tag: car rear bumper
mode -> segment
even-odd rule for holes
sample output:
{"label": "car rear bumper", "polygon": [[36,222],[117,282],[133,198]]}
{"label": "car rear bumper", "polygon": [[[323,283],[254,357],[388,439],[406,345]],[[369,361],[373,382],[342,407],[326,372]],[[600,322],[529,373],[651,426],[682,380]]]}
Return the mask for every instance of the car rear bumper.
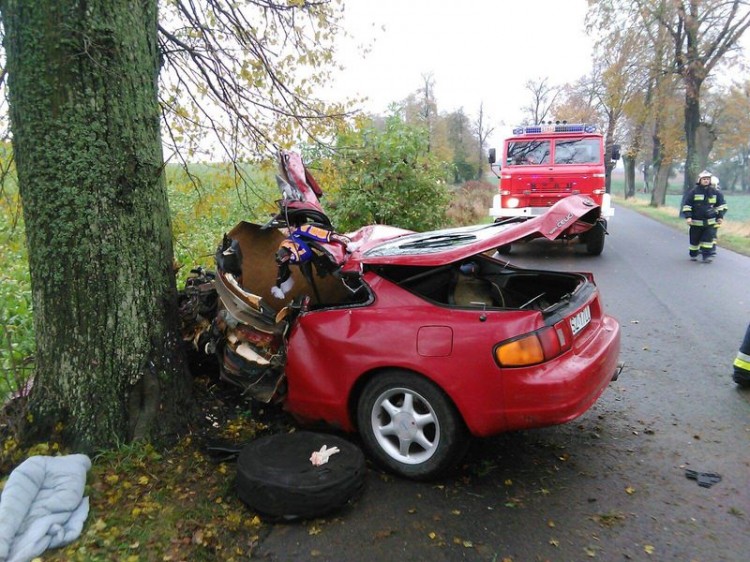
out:
{"label": "car rear bumper", "polygon": [[565,423],[582,415],[595,403],[609,383],[617,379],[623,368],[619,362],[620,338],[619,324],[611,317],[605,316],[596,328],[596,334],[588,340],[584,346],[563,355],[545,365],[526,369],[503,369],[501,373],[502,381],[500,396],[494,396],[495,405],[480,415],[464,415],[467,424],[474,435],[487,436],[505,431],[549,426]]}

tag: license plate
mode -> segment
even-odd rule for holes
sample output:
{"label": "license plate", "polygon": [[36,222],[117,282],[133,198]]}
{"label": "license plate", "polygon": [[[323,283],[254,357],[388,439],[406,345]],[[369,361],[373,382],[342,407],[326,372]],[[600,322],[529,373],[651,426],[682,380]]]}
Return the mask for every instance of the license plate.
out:
{"label": "license plate", "polygon": [[572,331],[573,335],[576,335],[578,333],[589,324],[591,319],[591,315],[589,306],[587,306],[570,319],[570,324]]}

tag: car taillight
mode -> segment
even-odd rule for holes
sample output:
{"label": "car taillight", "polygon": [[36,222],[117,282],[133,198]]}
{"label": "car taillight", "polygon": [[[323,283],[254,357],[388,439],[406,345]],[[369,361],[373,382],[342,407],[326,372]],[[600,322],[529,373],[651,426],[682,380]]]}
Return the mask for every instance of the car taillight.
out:
{"label": "car taillight", "polygon": [[562,321],[552,326],[546,327],[512,340],[498,344],[495,348],[494,354],[499,367],[518,367],[534,365],[551,359],[570,349],[572,345],[572,334],[569,323]]}

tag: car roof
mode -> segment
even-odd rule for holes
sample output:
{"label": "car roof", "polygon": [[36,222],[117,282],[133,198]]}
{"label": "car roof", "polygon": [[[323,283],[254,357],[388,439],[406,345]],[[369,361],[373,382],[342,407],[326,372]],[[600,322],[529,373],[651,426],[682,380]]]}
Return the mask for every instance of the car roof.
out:
{"label": "car roof", "polygon": [[350,256],[344,269],[354,269],[359,264],[392,264],[434,266],[457,261],[524,239],[543,237],[552,240],[559,238],[566,234],[578,234],[593,227],[600,215],[600,207],[588,196],[572,195],[559,201],[544,214],[522,222],[502,222],[461,227],[418,233],[394,229],[384,232],[376,227],[353,235],[360,245]]}

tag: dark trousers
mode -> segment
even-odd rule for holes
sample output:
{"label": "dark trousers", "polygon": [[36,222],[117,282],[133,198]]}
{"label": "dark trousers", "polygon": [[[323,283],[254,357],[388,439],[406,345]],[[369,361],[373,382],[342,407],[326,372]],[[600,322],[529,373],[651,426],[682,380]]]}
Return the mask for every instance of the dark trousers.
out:
{"label": "dark trousers", "polygon": [[716,234],[716,228],[713,226],[697,226],[691,225],[689,229],[689,253],[691,257],[696,257],[699,253],[706,257],[715,253],[714,245],[714,241]]}

